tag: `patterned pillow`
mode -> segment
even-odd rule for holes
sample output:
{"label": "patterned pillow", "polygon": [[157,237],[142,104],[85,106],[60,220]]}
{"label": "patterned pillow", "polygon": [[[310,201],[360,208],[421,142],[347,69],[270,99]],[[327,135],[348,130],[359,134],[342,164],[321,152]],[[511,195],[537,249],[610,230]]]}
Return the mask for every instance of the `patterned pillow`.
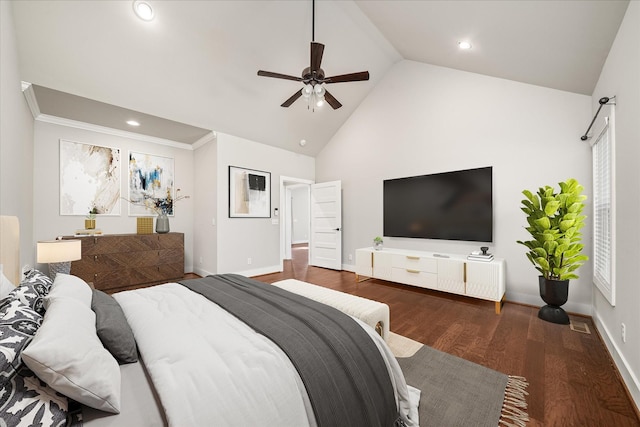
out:
{"label": "patterned pillow", "polygon": [[5,306],[10,303],[13,299],[17,299],[30,307],[43,316],[45,310],[43,297],[47,295],[52,285],[51,279],[36,269],[29,271],[19,286],[14,289],[4,299],[0,301],[0,315],[1,317]]}
{"label": "patterned pillow", "polygon": [[36,269],[32,269],[26,273],[25,277],[21,283],[29,283],[40,284],[46,287],[47,293],[51,287],[53,283],[52,279],[48,276]]}
{"label": "patterned pillow", "polygon": [[32,340],[43,320],[43,298],[49,291],[53,281],[37,270],[32,270],[27,275],[23,282],[6,297],[0,301],[0,414],[2,414],[2,425],[18,426],[25,422],[35,425],[65,426],[71,418],[71,425],[82,425],[77,422],[79,410],[72,414],[68,406],[77,404],[54,390],[36,376],[22,361],[21,352]]}
{"label": "patterned pillow", "polygon": [[21,352],[31,341],[36,332],[42,323],[43,316],[17,298],[13,299],[5,299],[0,310],[0,385],[4,385],[15,373],[20,367],[22,363]]}
{"label": "patterned pillow", "polygon": [[26,421],[29,425],[56,426],[65,426],[69,407],[71,403],[68,398],[58,393],[43,382],[31,371],[23,365],[21,369],[0,386],[0,414],[2,414],[3,425],[12,426],[19,426]]}

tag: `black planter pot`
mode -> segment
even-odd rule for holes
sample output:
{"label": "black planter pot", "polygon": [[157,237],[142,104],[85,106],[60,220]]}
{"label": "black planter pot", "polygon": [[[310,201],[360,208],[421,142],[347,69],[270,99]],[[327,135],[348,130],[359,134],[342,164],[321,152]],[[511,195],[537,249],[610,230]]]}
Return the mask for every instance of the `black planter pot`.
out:
{"label": "black planter pot", "polygon": [[569,318],[565,311],[560,307],[567,302],[568,296],[568,292],[569,280],[562,280],[562,281],[546,279],[543,276],[539,276],[539,287],[540,297],[548,304],[539,310],[538,317],[543,320],[558,324],[569,324]]}

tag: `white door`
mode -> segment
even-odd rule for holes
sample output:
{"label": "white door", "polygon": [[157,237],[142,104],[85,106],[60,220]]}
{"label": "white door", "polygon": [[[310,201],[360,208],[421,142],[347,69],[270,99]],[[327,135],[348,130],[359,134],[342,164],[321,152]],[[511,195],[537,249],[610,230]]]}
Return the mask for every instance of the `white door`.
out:
{"label": "white door", "polygon": [[311,232],[309,250],[310,265],[338,270],[342,269],[342,237],[341,196],[341,181],[335,181],[311,185]]}

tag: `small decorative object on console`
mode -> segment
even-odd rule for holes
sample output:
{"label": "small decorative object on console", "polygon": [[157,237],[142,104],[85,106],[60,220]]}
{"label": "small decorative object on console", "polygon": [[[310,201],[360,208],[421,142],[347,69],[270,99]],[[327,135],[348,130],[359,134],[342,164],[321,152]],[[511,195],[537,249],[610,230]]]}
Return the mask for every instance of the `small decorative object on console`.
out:
{"label": "small decorative object on console", "polygon": [[85,229],[92,230],[90,229],[95,229],[96,223],[96,216],[98,212],[96,207],[92,207],[94,208],[90,209],[88,215],[86,216],[85,223]]}
{"label": "small decorative object on console", "polygon": [[488,252],[488,247],[485,246],[481,247],[481,251],[474,251],[466,257],[468,258],[466,259],[472,260],[485,261],[489,261],[493,260],[493,255],[489,253]]}
{"label": "small decorative object on console", "polygon": [[375,250],[382,250],[383,248],[383,239],[379,236],[378,236],[373,239],[373,245]]}
{"label": "small decorative object on console", "polygon": [[137,234],[152,234],[153,232],[153,217],[138,217],[137,220]]}

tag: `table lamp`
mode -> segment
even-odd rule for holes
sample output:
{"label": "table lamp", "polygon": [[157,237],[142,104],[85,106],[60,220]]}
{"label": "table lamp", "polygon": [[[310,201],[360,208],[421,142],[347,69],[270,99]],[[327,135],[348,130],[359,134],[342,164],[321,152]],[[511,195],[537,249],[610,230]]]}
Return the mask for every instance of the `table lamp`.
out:
{"label": "table lamp", "polygon": [[37,242],[37,263],[49,263],[49,275],[53,281],[58,273],[70,274],[71,261],[80,260],[82,255],[80,240],[51,240],[49,241],[41,241]]}

